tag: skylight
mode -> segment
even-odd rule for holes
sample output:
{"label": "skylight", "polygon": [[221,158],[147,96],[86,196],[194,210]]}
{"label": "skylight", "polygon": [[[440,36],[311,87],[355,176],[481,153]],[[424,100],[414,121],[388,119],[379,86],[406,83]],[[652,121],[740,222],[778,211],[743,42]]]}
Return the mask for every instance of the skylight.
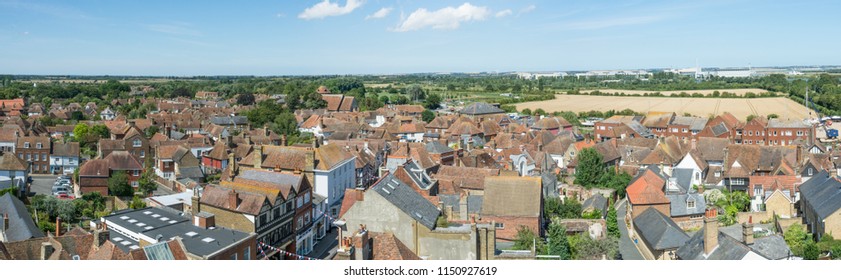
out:
{"label": "skylight", "polygon": [[154,228],[155,227],[149,226],[147,226],[143,229],[148,230],[150,230]]}
{"label": "skylight", "polygon": [[154,218],[158,218],[162,215],[157,214],[153,214],[152,217]]}
{"label": "skylight", "polygon": [[132,224],[137,222],[137,220],[135,219],[131,219],[127,221],[130,223],[132,223]]}
{"label": "skylight", "polygon": [[203,242],[208,243],[215,241],[216,240],[210,237],[205,237],[207,238],[202,239]]}
{"label": "skylight", "polygon": [[198,235],[198,233],[191,231],[189,233],[188,231],[185,235],[189,237],[193,237],[197,235]]}
{"label": "skylight", "polygon": [[173,224],[177,222],[173,220],[174,221],[169,221],[169,224]]}
{"label": "skylight", "polygon": [[113,241],[118,242],[123,241],[124,239],[120,237],[116,237],[112,239]]}
{"label": "skylight", "polygon": [[129,219],[129,217],[127,216],[121,216],[120,219],[125,220]]}
{"label": "skylight", "polygon": [[149,215],[153,212],[149,211],[144,211],[143,214],[148,215]]}
{"label": "skylight", "polygon": [[136,226],[141,227],[143,227],[147,225],[144,223],[137,223]]}
{"label": "skylight", "polygon": [[119,243],[125,246],[127,246],[131,244],[131,242],[129,241],[123,241]]}
{"label": "skylight", "polygon": [[131,250],[135,250],[140,248],[140,247],[136,245],[133,245],[129,247]]}
{"label": "skylight", "polygon": [[169,218],[165,217],[161,217],[160,220],[165,222],[166,221],[171,220]]}

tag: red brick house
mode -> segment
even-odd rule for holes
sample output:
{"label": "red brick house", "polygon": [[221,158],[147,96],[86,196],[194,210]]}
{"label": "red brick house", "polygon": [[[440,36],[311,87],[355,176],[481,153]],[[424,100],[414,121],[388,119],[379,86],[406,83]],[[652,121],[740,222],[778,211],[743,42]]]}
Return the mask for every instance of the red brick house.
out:
{"label": "red brick house", "polygon": [[138,186],[138,181],[143,170],[143,168],[137,158],[131,155],[126,151],[114,151],[104,158],[89,160],[79,169],[79,192],[82,194],[90,192],[98,192],[104,196],[108,194],[108,180],[113,172],[127,172],[129,183],[135,190]]}
{"label": "red brick house", "polygon": [[626,189],[627,196],[631,207],[629,213],[632,219],[635,218],[649,208],[654,208],[662,213],[667,217],[671,217],[670,208],[670,202],[663,191],[665,184],[665,179],[655,172],[656,168],[650,168],[645,170],[643,174],[635,178]]}

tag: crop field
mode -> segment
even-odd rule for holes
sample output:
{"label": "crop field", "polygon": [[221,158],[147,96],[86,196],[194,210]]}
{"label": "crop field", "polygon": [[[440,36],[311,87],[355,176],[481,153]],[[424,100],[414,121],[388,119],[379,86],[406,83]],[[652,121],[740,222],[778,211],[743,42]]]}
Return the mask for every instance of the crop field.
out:
{"label": "crop field", "polygon": [[758,95],[762,93],[768,92],[767,90],[755,88],[744,88],[742,89],[728,89],[706,90],[684,90],[664,91],[642,90],[607,89],[581,90],[581,93],[588,93],[594,91],[598,91],[604,93],[611,93],[609,94],[618,93],[623,93],[627,95],[631,95],[635,94],[642,95],[646,93],[650,94],[653,93],[658,92],[666,96],[677,95],[683,92],[690,94],[698,93],[707,96],[712,95],[716,91],[723,93],[725,92],[734,94],[738,96],[742,96],[749,92],[751,92]]}
{"label": "crop field", "polygon": [[687,113],[697,116],[717,115],[725,112],[729,112],[743,121],[748,115],[763,115],[776,114],[783,119],[801,119],[808,118],[811,110],[785,97],[765,98],[699,98],[612,96],[566,95],[556,95],[554,100],[530,102],[515,104],[518,111],[527,108],[533,110],[541,108],[547,112],[562,111],[568,111],[577,112],[619,110],[629,109],[639,112],[657,111],[674,112],[680,115]]}

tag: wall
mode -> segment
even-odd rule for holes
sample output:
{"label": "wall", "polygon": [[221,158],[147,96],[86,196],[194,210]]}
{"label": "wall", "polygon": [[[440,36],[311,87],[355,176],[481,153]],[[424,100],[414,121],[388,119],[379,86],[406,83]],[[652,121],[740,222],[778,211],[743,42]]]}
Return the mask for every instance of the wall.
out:
{"label": "wall", "polygon": [[219,208],[206,204],[201,204],[200,210],[203,211],[214,214],[216,225],[225,228],[237,230],[242,232],[251,233],[255,232],[255,228],[253,220],[255,218],[252,216],[230,211],[226,209]]}
{"label": "wall", "polygon": [[464,225],[457,228],[453,227],[445,229],[431,231],[424,227],[420,227],[418,234],[419,251],[418,255],[422,257],[427,257],[428,260],[477,260],[478,244],[476,230],[469,225]]}
{"label": "wall", "polygon": [[367,229],[374,232],[392,232],[398,240],[402,242],[416,254],[417,250],[415,239],[416,235],[415,228],[425,226],[417,224],[415,220],[397,208],[377,193],[373,191],[367,191],[363,201],[358,201],[340,218],[346,221],[346,227],[342,236],[350,236],[347,230],[354,231],[362,224],[366,225]]}
{"label": "wall", "polygon": [[830,215],[824,220],[823,227],[823,232],[820,234],[828,234],[836,238],[841,238],[841,209],[840,209]]}
{"label": "wall", "polygon": [[496,227],[496,239],[503,240],[512,241],[516,239],[517,232],[520,226],[526,226],[533,232],[542,236],[543,235],[541,229],[539,228],[540,220],[538,217],[515,217],[493,216],[488,215],[482,217],[482,223],[490,223],[503,224],[503,227]]}
{"label": "wall", "polygon": [[226,249],[213,256],[211,256],[207,259],[216,260],[231,260],[231,255],[236,254],[236,260],[242,260],[246,259],[244,256],[246,248],[250,248],[249,255],[247,259],[252,260],[256,260],[257,256],[256,238],[256,234],[252,234],[247,238],[234,246]]}
{"label": "wall", "polygon": [[756,224],[773,219],[773,212],[767,211],[760,212],[741,212],[737,213],[737,223],[741,224],[749,222],[752,218],[752,223]]}
{"label": "wall", "polygon": [[779,215],[782,218],[788,218],[796,216],[796,213],[793,208],[794,206],[790,201],[790,200],[786,198],[784,194],[780,192],[774,192],[765,203],[765,210],[770,213]]}
{"label": "wall", "polygon": [[643,204],[639,205],[632,205],[632,219],[634,219],[639,215],[645,211],[647,209],[652,207],[659,211],[663,214],[669,217],[671,217],[670,210],[670,204]]}

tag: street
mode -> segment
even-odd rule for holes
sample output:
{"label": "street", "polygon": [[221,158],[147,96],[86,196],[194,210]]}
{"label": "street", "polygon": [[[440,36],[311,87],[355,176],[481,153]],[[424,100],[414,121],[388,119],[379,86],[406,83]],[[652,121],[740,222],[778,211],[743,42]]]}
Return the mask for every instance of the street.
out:
{"label": "street", "polygon": [[320,240],[315,246],[312,252],[307,256],[320,259],[332,259],[336,252],[337,247],[338,243],[337,238],[337,231],[335,228],[331,231],[326,233],[323,239]]}
{"label": "street", "polygon": [[625,222],[626,210],[627,199],[622,199],[617,205],[617,222],[619,223],[619,227],[621,236],[619,242],[619,250],[623,260],[645,260],[641,254],[635,245],[632,239],[630,239],[628,229]]}

